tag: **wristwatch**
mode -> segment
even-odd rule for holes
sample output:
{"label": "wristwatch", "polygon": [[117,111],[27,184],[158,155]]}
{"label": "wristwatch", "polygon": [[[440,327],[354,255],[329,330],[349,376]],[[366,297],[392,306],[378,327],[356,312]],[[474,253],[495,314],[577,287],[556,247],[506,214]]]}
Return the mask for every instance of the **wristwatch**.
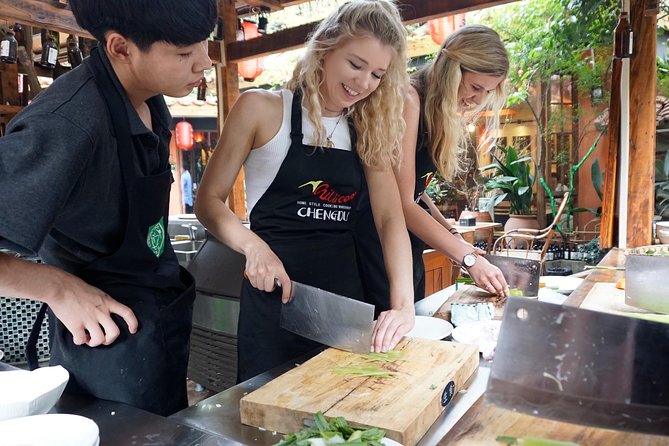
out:
{"label": "wristwatch", "polygon": [[463,265],[467,268],[469,268],[475,265],[477,256],[473,251],[472,253],[466,254],[463,258]]}

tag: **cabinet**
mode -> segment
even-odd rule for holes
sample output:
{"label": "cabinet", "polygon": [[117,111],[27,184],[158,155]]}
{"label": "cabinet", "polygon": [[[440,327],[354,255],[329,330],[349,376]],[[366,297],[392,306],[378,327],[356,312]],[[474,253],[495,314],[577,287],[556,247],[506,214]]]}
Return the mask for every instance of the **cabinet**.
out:
{"label": "cabinet", "polygon": [[449,286],[454,283],[457,272],[454,268],[452,262],[446,256],[435,250],[429,249],[423,253],[423,259],[425,270],[425,295],[426,297]]}

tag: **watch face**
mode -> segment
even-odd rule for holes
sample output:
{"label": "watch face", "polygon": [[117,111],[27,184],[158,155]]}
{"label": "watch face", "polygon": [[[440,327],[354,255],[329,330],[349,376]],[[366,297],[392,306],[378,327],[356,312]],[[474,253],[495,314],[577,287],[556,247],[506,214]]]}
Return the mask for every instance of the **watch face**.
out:
{"label": "watch face", "polygon": [[476,261],[476,258],[474,254],[468,254],[464,256],[463,261],[463,262],[466,267],[470,267],[474,265]]}

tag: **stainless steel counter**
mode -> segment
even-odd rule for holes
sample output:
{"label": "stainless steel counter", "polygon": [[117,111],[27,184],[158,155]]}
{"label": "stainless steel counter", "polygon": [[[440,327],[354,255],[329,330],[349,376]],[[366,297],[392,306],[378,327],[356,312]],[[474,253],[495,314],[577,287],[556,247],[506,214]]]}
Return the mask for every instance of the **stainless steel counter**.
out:
{"label": "stainless steel counter", "polygon": [[[205,432],[191,426],[187,426],[175,420],[156,415],[121,403],[98,399],[84,395],[64,394],[49,413],[56,413],[80,415],[91,419],[98,425],[100,432],[100,446],[123,446],[127,445],[148,446],[180,446],[184,445],[215,446],[231,444],[223,437],[215,434]],[[0,373],[19,369],[11,365],[0,362]]]}

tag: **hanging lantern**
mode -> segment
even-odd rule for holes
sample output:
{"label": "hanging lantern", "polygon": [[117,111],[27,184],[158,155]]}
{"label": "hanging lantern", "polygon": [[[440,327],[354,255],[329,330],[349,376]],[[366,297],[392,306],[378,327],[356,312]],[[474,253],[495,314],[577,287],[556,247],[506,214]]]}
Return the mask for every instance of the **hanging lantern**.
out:
{"label": "hanging lantern", "polygon": [[434,43],[441,46],[447,37],[456,30],[465,25],[465,14],[456,14],[427,21],[428,31]]}
{"label": "hanging lantern", "polygon": [[[238,72],[247,82],[251,82],[263,72],[264,67],[263,58],[254,58],[256,59],[246,60],[238,63]],[[260,35],[258,31],[258,25],[253,22],[244,20],[242,23],[243,34],[239,32],[238,39],[241,34],[241,40],[247,40],[256,38]]]}
{"label": "hanging lantern", "polygon": [[176,143],[177,147],[183,150],[188,150],[192,149],[193,145],[193,128],[191,124],[184,120],[176,124]]}

